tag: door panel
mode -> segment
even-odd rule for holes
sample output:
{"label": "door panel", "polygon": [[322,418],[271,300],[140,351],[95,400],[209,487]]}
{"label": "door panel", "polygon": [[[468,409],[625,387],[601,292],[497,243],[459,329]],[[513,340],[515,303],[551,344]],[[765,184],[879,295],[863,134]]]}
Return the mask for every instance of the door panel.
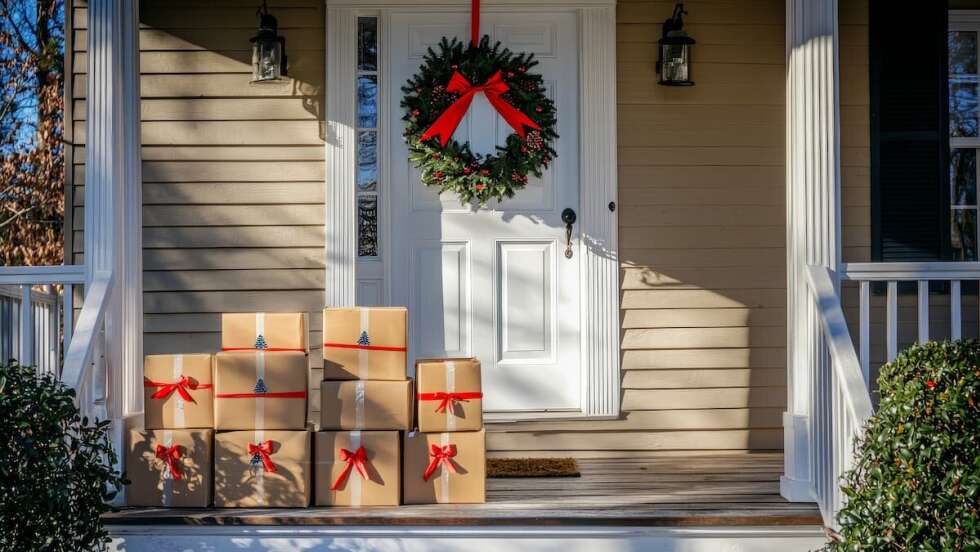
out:
{"label": "door panel", "polygon": [[[573,228],[572,243],[575,256],[565,258],[565,229],[559,217],[564,207],[579,208],[578,141],[578,83],[577,18],[573,12],[483,12],[481,30],[513,50],[535,52],[541,64],[531,69],[543,75],[549,94],[558,107],[558,158],[541,178],[534,178],[515,198],[479,209],[461,205],[453,193],[440,196],[420,183],[417,171],[408,163],[403,131],[400,87],[417,69],[427,48],[438,44],[443,35],[468,39],[469,12],[426,12],[392,11],[387,21],[388,66],[386,84],[392,238],[392,303],[410,306],[410,358],[426,356],[478,356],[483,364],[484,408],[489,412],[531,412],[581,409],[579,238]],[[470,142],[474,152],[491,153],[512,131],[481,94],[476,96],[453,138]]]}

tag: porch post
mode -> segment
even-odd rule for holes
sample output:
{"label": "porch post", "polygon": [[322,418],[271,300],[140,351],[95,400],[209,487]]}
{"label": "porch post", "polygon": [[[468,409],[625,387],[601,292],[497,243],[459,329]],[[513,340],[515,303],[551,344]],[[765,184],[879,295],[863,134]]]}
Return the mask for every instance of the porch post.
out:
{"label": "porch post", "polygon": [[142,280],[140,112],[139,97],[138,3],[127,0],[90,0],[88,4],[88,61],[84,228],[84,245],[87,291],[97,275],[111,274],[114,280],[105,315],[104,373],[94,374],[96,399],[105,398],[105,415],[114,420],[117,451],[121,451],[122,437],[126,419],[142,411]]}
{"label": "porch post", "polygon": [[[822,341],[819,318],[809,291],[805,272],[808,264],[825,266],[836,272],[840,258],[840,215],[838,13],[838,0],[786,0],[787,88],[787,295],[788,334],[787,338],[788,386],[787,409],[784,418],[785,473],[780,484],[781,494],[790,501],[814,501],[811,467],[812,427],[822,421],[816,419],[813,405],[831,397],[813,397],[814,378],[829,374],[830,366]],[[839,279],[833,283],[839,288]]]}

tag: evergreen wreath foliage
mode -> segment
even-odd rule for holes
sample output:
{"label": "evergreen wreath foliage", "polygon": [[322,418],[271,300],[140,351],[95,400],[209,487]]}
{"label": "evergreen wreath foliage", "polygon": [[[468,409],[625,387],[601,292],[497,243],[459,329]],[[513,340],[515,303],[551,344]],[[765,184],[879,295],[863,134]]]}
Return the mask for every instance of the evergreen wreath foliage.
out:
{"label": "evergreen wreath foliage", "polygon": [[838,515],[839,531],[825,549],[831,551],[980,551],[980,384],[980,343],[973,341],[946,341],[911,347],[882,368],[878,381],[881,399],[878,409],[867,425],[852,469],[844,475],[843,489],[848,501]]}
{"label": "evergreen wreath foliage", "polygon": [[[404,135],[408,143],[409,159],[420,171],[423,184],[456,193],[463,204],[473,202],[482,206],[492,199],[503,200],[526,186],[529,175],[540,176],[557,155],[551,145],[558,136],[556,132],[557,116],[554,102],[546,95],[542,77],[528,71],[538,64],[532,54],[516,54],[496,43],[491,47],[488,36],[484,36],[475,47],[457,40],[443,38],[438,47],[438,53],[429,48],[418,73],[401,89],[405,94],[401,104],[406,111],[403,119],[406,123]],[[461,144],[451,138],[443,148],[437,136],[422,141],[423,134],[459,96],[446,90],[448,83],[457,70],[473,85],[483,84],[499,70],[509,90],[501,97],[540,126],[540,130],[527,129],[526,138],[522,139],[516,132],[509,135],[503,148],[498,145],[496,155],[473,154],[468,142]]]}

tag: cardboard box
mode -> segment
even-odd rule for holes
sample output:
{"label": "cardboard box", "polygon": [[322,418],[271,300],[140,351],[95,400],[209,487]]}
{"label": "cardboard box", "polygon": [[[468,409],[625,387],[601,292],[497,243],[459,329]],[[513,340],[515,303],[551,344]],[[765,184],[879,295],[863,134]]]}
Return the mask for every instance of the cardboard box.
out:
{"label": "cardboard box", "polygon": [[126,489],[127,504],[131,506],[209,507],[212,497],[212,464],[213,430],[207,429],[158,430],[130,430],[126,453],[126,471],[131,483]]}
{"label": "cardboard box", "polygon": [[214,502],[216,507],[305,507],[309,505],[311,494],[311,439],[309,431],[296,431],[259,430],[249,431],[218,432],[215,436],[215,489]]}
{"label": "cardboard box", "polygon": [[315,434],[315,504],[319,506],[396,506],[400,503],[401,487],[401,439],[398,431],[341,431],[337,432],[319,432]]}
{"label": "cardboard box", "polygon": [[306,429],[307,400],[309,380],[308,358],[304,353],[286,352],[224,352],[216,354],[214,385],[215,396],[214,417],[216,430],[273,429]]}
{"label": "cardboard box", "polygon": [[410,432],[405,434],[403,484],[405,504],[461,503],[485,503],[486,456],[485,430],[475,432],[435,433]]}
{"label": "cardboard box", "polygon": [[424,359],[416,361],[416,386],[417,390],[418,428],[420,432],[439,432],[476,431],[482,428],[482,403],[481,368],[479,360],[472,358],[466,359]]}
{"label": "cardboard box", "polygon": [[149,355],[144,358],[144,426],[148,429],[212,428],[214,423],[213,412],[213,356],[209,354],[195,354],[181,355]]}
{"label": "cardboard box", "polygon": [[309,352],[307,334],[308,322],[306,313],[224,313],[222,317],[222,351],[249,351],[264,350],[268,352]]}
{"label": "cardboard box", "polygon": [[321,430],[407,430],[411,428],[412,420],[412,381],[369,381],[357,380],[355,381],[322,381],[321,386]]}
{"label": "cardboard box", "polygon": [[333,380],[360,379],[365,380],[405,380],[407,359],[407,309],[402,307],[384,308],[355,307],[351,308],[326,308],[323,313],[324,327],[323,337],[324,379]]}

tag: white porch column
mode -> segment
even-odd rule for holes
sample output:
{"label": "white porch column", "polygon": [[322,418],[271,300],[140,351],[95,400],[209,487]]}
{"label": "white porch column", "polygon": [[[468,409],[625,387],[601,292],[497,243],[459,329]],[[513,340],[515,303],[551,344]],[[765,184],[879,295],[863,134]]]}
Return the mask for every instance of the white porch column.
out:
{"label": "white porch column", "polygon": [[819,320],[808,290],[805,269],[808,264],[827,266],[836,271],[840,258],[839,222],[840,218],[838,0],[786,0],[787,84],[787,221],[788,401],[784,421],[785,473],[781,480],[781,494],[790,501],[813,501],[810,450],[813,423],[827,423],[811,405],[830,404],[830,397],[812,397],[814,378],[829,375],[830,365],[823,346]]}
{"label": "white porch column", "polygon": [[[104,373],[95,375],[95,398],[105,397],[106,415],[119,422],[142,412],[142,347],[141,180],[138,25],[138,3],[130,0],[89,0],[88,47],[86,178],[84,225],[84,240],[87,290],[97,275],[112,274],[113,282],[105,319]],[[124,423],[116,423],[115,428],[121,440]]]}

